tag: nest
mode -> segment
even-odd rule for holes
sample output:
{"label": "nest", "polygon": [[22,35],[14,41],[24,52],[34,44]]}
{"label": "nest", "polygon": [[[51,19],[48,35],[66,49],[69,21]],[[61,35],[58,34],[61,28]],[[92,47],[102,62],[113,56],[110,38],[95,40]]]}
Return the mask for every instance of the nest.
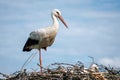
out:
{"label": "nest", "polygon": [[20,71],[17,71],[13,73],[10,75],[5,74],[1,73],[0,74],[1,75],[3,76],[2,80],[120,80],[120,70],[109,66],[110,67],[102,66],[104,65],[99,65],[95,63],[92,63],[90,67],[89,68],[85,68],[83,63],[79,61],[75,64],[61,63],[55,63],[51,64],[44,68],[43,66],[42,69],[43,70],[41,74],[39,71],[36,71],[28,72],[27,69],[24,69]]}

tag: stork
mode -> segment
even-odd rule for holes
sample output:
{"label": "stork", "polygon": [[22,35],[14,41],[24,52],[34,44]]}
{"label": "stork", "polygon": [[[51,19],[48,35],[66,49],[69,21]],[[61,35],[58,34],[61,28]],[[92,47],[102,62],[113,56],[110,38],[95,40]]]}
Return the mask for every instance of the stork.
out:
{"label": "stork", "polygon": [[55,39],[56,35],[58,31],[59,25],[58,19],[60,19],[63,24],[64,24],[67,29],[68,27],[66,23],[63,18],[62,19],[61,13],[58,9],[54,9],[51,14],[53,20],[53,24],[51,26],[39,29],[31,32],[30,35],[23,48],[23,51],[27,51],[28,52],[32,50],[32,49],[36,49],[39,51],[39,55],[40,69],[42,74],[42,60],[41,49],[44,49],[46,52],[47,48],[47,47],[51,46],[53,43]]}

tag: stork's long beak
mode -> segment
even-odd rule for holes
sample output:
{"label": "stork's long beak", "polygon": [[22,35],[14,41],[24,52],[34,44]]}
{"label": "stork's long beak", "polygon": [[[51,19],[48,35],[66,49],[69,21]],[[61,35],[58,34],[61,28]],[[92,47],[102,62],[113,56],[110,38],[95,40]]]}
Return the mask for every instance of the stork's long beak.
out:
{"label": "stork's long beak", "polygon": [[66,23],[61,15],[58,16],[58,17],[65,26],[67,29],[68,27]]}

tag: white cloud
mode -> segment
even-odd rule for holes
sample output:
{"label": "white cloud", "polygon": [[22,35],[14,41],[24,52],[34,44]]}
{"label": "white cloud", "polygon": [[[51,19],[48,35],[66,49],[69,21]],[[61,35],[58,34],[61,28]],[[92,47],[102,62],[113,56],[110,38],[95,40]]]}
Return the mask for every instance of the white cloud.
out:
{"label": "white cloud", "polygon": [[120,58],[119,57],[115,57],[109,58],[111,57],[104,57],[106,58],[99,59],[99,63],[100,63],[107,66],[109,65],[115,67],[120,67]]}
{"label": "white cloud", "polygon": [[[90,19],[88,18],[97,19],[99,18],[100,19],[109,19],[114,18],[112,19],[120,17],[120,12],[114,11],[110,10],[112,11],[106,11],[108,10],[103,11],[90,9],[76,9],[72,8],[74,9],[70,9],[68,10],[72,13],[69,13],[70,16],[80,18],[87,18]],[[66,14],[67,14],[67,13],[66,12]]]}
{"label": "white cloud", "polygon": [[94,11],[88,10],[90,11],[84,11],[81,13],[79,14],[82,16],[89,18],[115,18],[120,17],[120,13],[119,12],[115,12],[103,11]]}

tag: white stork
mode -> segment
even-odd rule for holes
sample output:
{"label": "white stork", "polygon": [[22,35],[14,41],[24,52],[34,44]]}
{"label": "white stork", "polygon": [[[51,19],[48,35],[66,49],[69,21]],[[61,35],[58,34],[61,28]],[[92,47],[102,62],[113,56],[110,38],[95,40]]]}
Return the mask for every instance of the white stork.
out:
{"label": "white stork", "polygon": [[47,50],[47,47],[52,45],[55,39],[59,26],[58,19],[60,19],[67,29],[68,27],[61,15],[61,13],[58,9],[54,9],[51,14],[53,20],[53,24],[51,26],[44,28],[36,30],[31,32],[29,37],[27,41],[26,42],[26,43],[23,48],[23,51],[27,51],[28,52],[32,50],[32,49],[36,49],[39,50],[39,58],[41,73],[42,71],[42,62],[41,49]]}

